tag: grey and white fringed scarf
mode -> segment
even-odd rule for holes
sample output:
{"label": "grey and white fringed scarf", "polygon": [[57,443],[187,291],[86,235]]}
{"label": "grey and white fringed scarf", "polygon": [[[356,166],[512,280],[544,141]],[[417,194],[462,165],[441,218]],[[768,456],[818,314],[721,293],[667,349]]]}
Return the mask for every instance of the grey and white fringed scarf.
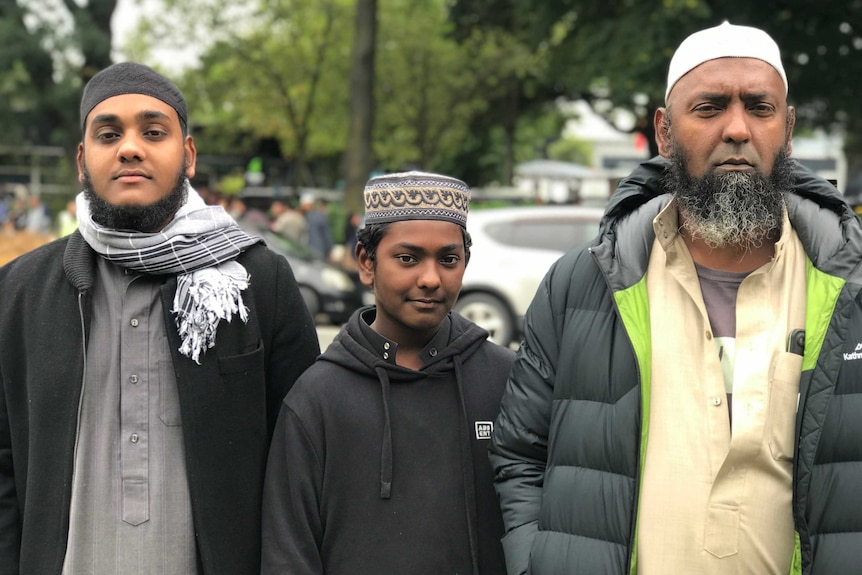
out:
{"label": "grey and white fringed scarf", "polygon": [[248,272],[234,259],[246,249],[262,239],[245,234],[221,206],[207,206],[187,180],[188,198],[169,224],[159,232],[146,233],[106,229],[92,220],[89,210],[89,203],[82,191],[76,199],[79,228],[86,242],[106,260],[135,271],[155,275],[178,274],[178,284],[172,309],[182,342],[180,352],[200,364],[200,355],[215,345],[216,330],[221,319],[230,322],[235,313],[246,323],[249,313],[243,302],[242,293],[249,285]]}

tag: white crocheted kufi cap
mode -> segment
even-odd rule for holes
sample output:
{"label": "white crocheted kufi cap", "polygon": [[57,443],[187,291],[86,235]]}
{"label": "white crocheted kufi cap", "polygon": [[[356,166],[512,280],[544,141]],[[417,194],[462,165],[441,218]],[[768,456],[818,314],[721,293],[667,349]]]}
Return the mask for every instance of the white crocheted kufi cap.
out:
{"label": "white crocheted kufi cap", "polygon": [[757,28],[747,26],[733,25],[726,21],[720,25],[699,31],[689,36],[680,44],[670,62],[665,99],[666,105],[670,93],[675,84],[686,74],[701,64],[714,59],[731,57],[759,59],[769,64],[778,72],[785,86],[785,95],[788,90],[788,83],[781,60],[779,47],[767,33]]}

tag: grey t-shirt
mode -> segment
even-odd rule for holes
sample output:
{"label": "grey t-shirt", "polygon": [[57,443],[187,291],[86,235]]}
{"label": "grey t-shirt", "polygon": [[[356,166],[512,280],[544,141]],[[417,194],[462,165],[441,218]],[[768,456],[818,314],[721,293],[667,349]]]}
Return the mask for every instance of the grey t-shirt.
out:
{"label": "grey t-shirt", "polygon": [[735,356],[736,320],[736,300],[739,287],[744,279],[748,276],[749,272],[731,272],[712,269],[695,263],[697,273],[715,344],[720,358],[727,396],[727,402],[729,413],[731,413]]}

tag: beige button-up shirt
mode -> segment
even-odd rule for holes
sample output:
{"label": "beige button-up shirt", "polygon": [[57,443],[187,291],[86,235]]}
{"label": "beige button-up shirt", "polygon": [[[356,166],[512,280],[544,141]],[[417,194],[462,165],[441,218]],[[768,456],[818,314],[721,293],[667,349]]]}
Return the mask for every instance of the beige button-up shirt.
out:
{"label": "beige button-up shirt", "polygon": [[794,429],[802,356],[787,352],[788,335],[793,329],[804,328],[806,255],[785,214],[784,226],[772,260],[743,279],[737,295],[735,358],[733,369],[732,432],[722,370],[692,258],[678,232],[677,207],[672,201],[654,220],[656,236],[648,267],[647,284],[651,318],[652,362],[648,440],[639,509],[638,538],[638,573],[642,575],[788,574],[794,543],[791,501]]}

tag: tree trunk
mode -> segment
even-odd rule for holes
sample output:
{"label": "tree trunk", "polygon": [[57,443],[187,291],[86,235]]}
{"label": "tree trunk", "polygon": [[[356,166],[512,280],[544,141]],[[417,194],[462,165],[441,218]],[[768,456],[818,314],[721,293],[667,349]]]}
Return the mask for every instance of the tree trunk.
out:
{"label": "tree trunk", "polygon": [[90,0],[85,6],[81,7],[73,0],[65,0],[66,6],[72,15],[75,23],[75,28],[84,61],[81,70],[81,80],[85,83],[100,70],[112,64],[111,53],[112,35],[111,20],[117,4],[117,0]]}
{"label": "tree trunk", "polygon": [[345,183],[344,204],[346,212],[362,212],[364,204],[362,193],[372,167],[372,152],[374,117],[374,87],[377,16],[377,0],[357,0],[354,44],[350,77],[350,121],[347,145],[344,157],[344,175]]}
{"label": "tree trunk", "polygon": [[520,87],[516,78],[513,77],[509,79],[509,86],[503,100],[501,108],[501,121],[504,132],[504,156],[502,166],[501,183],[505,186],[511,186],[514,177],[515,157],[515,142],[519,109],[520,95]]}

